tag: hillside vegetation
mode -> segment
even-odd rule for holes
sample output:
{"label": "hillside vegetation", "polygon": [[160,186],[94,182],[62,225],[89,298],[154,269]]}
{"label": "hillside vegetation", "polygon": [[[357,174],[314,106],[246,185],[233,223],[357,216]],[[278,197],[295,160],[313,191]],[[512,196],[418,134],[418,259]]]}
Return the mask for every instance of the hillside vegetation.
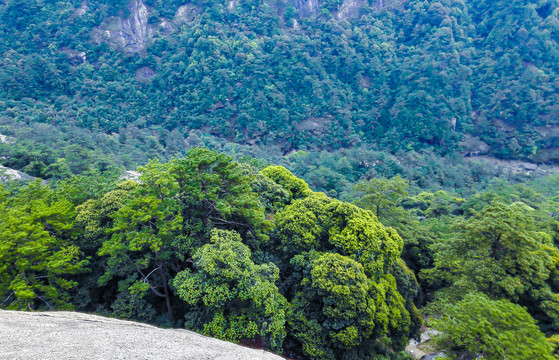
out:
{"label": "hillside vegetation", "polygon": [[[467,199],[443,191],[409,194],[408,182],[401,178],[368,180],[357,183],[353,203],[340,201],[311,190],[306,183],[281,166],[269,166],[261,170],[226,155],[196,147],[183,158],[164,163],[154,160],[141,167],[138,181],[119,179],[117,174],[72,177],[49,186],[38,180],[28,184],[14,184],[0,192],[0,306],[11,310],[74,309],[169,326],[182,326],[206,335],[235,342],[245,342],[291,356],[315,359],[407,359],[403,350],[410,338],[416,337],[423,322],[419,312],[440,319],[432,323],[446,331],[438,346],[462,356],[484,353],[488,359],[522,359],[529,358],[550,359],[559,332],[558,267],[557,176],[525,185],[511,185],[501,182]],[[492,331],[497,326],[504,334]],[[483,342],[471,340],[483,336]]]}
{"label": "hillside vegetation", "polygon": [[214,136],[221,143],[238,143],[281,156],[297,150],[314,151],[361,147],[393,153],[400,151],[431,151],[439,155],[488,153],[496,157],[526,159],[543,162],[556,160],[559,135],[557,108],[559,11],[556,0],[469,1],[457,0],[429,1],[259,1],[253,0],[227,1],[79,1],[11,0],[0,5],[0,54],[1,133],[21,139],[17,149],[8,149],[4,164],[45,178],[83,172],[84,163],[102,169],[109,165],[137,166],[152,157],[167,158],[185,152],[185,145],[207,145]]}
{"label": "hillside vegetation", "polygon": [[21,170],[33,180],[0,184],[0,308],[23,310],[72,309],[167,326],[182,327],[220,339],[263,348],[294,358],[408,360],[404,348],[425,323],[442,331],[432,346],[460,359],[553,359],[559,352],[559,178],[546,165],[559,161],[559,0],[460,1],[380,0],[207,1],[145,0],[8,0],[0,3],[0,181]]}

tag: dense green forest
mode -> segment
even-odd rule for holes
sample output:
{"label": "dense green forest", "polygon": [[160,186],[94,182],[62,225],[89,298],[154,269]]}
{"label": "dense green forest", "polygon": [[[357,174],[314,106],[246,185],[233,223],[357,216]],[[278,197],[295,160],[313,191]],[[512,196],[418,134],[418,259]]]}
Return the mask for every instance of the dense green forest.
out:
{"label": "dense green forest", "polygon": [[524,159],[540,163],[556,161],[559,139],[557,110],[559,12],[556,0],[470,1],[459,0],[359,1],[193,1],[81,1],[9,0],[0,5],[0,96],[0,133],[18,138],[18,146],[4,149],[3,164],[48,178],[83,172],[83,164],[102,170],[109,164],[132,168],[154,157],[166,160],[185,151],[185,145],[207,145],[215,138],[221,145],[238,144],[276,156],[302,151],[333,151],[360,147],[393,154],[404,151],[426,152],[441,156],[489,154],[502,159]]}
{"label": "dense green forest", "polygon": [[501,180],[468,199],[444,191],[411,193],[408,181],[399,177],[364,180],[355,184],[353,202],[344,202],[315,191],[282,166],[259,167],[204,148],[192,148],[185,157],[162,163],[154,159],[139,169],[139,180],[123,180],[117,171],[70,177],[50,185],[37,180],[29,183],[12,183],[0,191],[0,306],[9,309],[75,309],[169,326],[182,326],[208,335],[236,342],[251,340],[252,344],[296,358],[325,359],[408,359],[403,347],[418,333],[427,315],[429,324],[445,331],[435,345],[459,356],[482,354],[488,359],[552,359],[559,332],[559,225],[557,219],[559,175],[515,186]]}
{"label": "dense green forest", "polygon": [[[410,359],[404,348],[425,324],[442,331],[431,346],[459,359],[554,359],[559,352],[559,175],[551,175],[559,158],[559,0],[316,0],[161,1],[157,0],[7,0],[0,2],[0,164],[39,179],[0,184],[0,308],[29,310],[73,309],[167,326],[184,327],[213,337],[264,348],[297,359]],[[0,181],[7,179],[6,168],[0,166]],[[125,170],[137,170],[138,177],[123,174]]]}

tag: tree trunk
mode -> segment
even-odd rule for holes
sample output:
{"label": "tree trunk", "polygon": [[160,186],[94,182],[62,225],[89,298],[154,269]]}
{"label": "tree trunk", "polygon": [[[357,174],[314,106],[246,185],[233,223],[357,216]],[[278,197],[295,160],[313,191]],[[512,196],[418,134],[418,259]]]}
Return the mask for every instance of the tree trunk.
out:
{"label": "tree trunk", "polygon": [[168,314],[167,312],[168,319],[171,323],[171,325],[174,325],[174,321],[173,310],[171,304],[166,277],[164,272],[162,263],[160,263],[159,266],[159,270],[161,278],[163,283],[164,293],[167,309]]}

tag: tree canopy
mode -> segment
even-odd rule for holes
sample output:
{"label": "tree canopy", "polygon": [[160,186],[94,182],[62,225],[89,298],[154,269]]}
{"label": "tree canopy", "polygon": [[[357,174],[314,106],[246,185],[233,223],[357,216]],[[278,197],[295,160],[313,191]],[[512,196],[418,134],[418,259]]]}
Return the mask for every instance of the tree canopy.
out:
{"label": "tree canopy", "polygon": [[[210,336],[312,359],[405,359],[404,349],[409,339],[418,336],[426,314],[430,325],[445,331],[439,346],[459,355],[483,354],[488,358],[496,358],[513,348],[521,355],[547,358],[551,350],[536,327],[554,342],[559,330],[559,281],[556,214],[556,177],[516,186],[498,181],[483,192],[463,198],[452,192],[417,189],[400,178],[370,180],[359,184],[351,203],[312,191],[308,184],[283,167],[251,160],[242,164],[232,157],[206,148],[194,148],[183,157],[165,163],[155,159],[137,169],[138,179],[119,179],[115,173],[80,175],[50,184],[39,181],[9,184],[0,191],[0,285],[1,307],[13,309],[76,309],[170,326],[181,326]],[[530,332],[533,346],[511,343],[514,336],[525,336],[524,331]]]}
{"label": "tree canopy", "polygon": [[443,332],[437,340],[438,347],[446,350],[451,349],[459,358],[472,357],[481,357],[488,360],[507,359],[554,359],[552,348],[531,317],[525,309],[506,300],[491,300],[484,295],[472,293],[468,295],[461,301],[446,308],[444,317],[437,321],[439,327]]}

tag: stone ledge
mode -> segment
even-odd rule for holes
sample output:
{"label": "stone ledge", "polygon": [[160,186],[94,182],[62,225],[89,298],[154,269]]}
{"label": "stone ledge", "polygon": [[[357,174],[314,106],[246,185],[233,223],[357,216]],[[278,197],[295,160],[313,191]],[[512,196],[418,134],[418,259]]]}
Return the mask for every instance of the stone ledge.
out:
{"label": "stone ledge", "polygon": [[0,359],[194,359],[236,359],[240,360],[271,359],[283,359],[277,355],[261,350],[247,348],[182,329],[165,329],[145,324],[93,315],[73,312],[21,312],[0,310]]}

